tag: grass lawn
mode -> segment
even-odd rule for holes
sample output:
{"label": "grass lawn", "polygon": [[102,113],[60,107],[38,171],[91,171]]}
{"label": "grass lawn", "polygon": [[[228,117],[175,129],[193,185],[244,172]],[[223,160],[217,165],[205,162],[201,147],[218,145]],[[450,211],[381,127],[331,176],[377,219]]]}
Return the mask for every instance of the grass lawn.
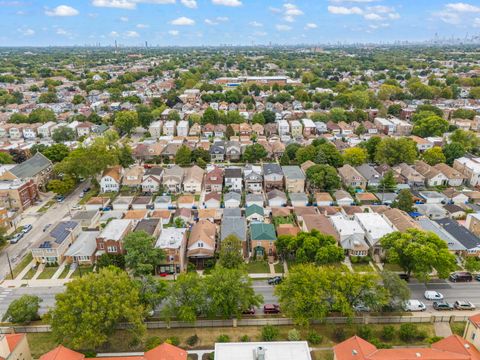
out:
{"label": "grass lawn", "polygon": [[84,196],[79,202],[78,204],[81,205],[85,204],[93,197],[98,195],[99,190],[97,189],[92,188],[91,190],[87,192]]}
{"label": "grass lawn", "polygon": [[70,266],[68,265],[67,264],[64,268],[63,272],[60,274],[59,279],[64,279],[67,275],[70,270]]}
{"label": "grass lawn", "polygon": [[451,329],[454,334],[461,336],[463,336],[464,331],[466,326],[466,322],[454,322],[450,324]]}
{"label": "grass lawn", "polygon": [[41,213],[45,212],[53,205],[54,205],[56,201],[55,200],[51,200],[49,201],[38,210],[37,212],[41,212]]}
{"label": "grass lawn", "polygon": [[248,273],[270,273],[270,271],[268,263],[265,261],[252,261],[247,264],[247,269]]}
{"label": "grass lawn", "polygon": [[52,277],[58,269],[60,267],[56,266],[51,266],[53,267],[45,267],[45,268],[41,274],[39,275],[38,279],[51,279]]}
{"label": "grass lawn", "polygon": [[333,351],[316,350],[311,352],[312,358],[312,360],[333,360]]}
{"label": "grass lawn", "polygon": [[[180,342],[179,346],[186,349],[191,348],[186,344],[186,340],[195,333],[199,339],[198,343],[192,348],[199,349],[212,349],[217,338],[221,335],[228,335],[232,342],[238,342],[242,336],[247,335],[251,341],[261,341],[261,333],[262,327],[248,326],[249,327],[207,328],[188,328],[154,329],[148,330],[143,339],[143,343],[136,347],[130,346],[132,338],[132,334],[126,331],[118,331],[109,339],[109,343],[97,351],[101,352],[111,352],[144,351],[144,344],[147,339],[153,337],[157,337],[162,341],[172,337],[177,337]],[[340,326],[344,331],[344,339],[349,338],[358,332],[359,327],[356,325],[348,325],[337,326],[330,324],[324,324],[320,325],[313,325],[308,329],[300,327],[295,327],[300,331],[302,341],[307,338],[309,331],[314,330],[323,337],[321,344],[311,344],[312,347],[328,347],[332,346],[338,342],[333,335]],[[38,358],[42,354],[54,348],[57,344],[50,333],[32,333],[27,335],[34,358]],[[294,326],[278,326],[279,336],[276,340],[280,341],[284,341],[288,339],[288,333]],[[418,330],[424,331],[428,338],[434,336],[434,329],[432,324],[417,324]],[[384,325],[372,324],[368,325],[372,330],[372,334],[373,338],[379,338]],[[327,352],[315,352],[314,359],[323,360],[331,359]],[[387,344],[391,345],[406,345],[396,335],[394,339]],[[418,342],[408,343],[408,345],[424,345],[428,342],[424,340]],[[395,334],[398,334],[400,324],[394,324]]]}
{"label": "grass lawn", "polygon": [[375,270],[368,264],[352,264],[352,266],[355,272],[372,272]]}
{"label": "grass lawn", "polygon": [[274,265],[275,271],[277,273],[283,273],[284,270],[283,263],[279,262],[279,263]]}
{"label": "grass lawn", "polygon": [[25,276],[21,279],[25,280],[29,280],[33,278],[32,277],[36,274],[37,270],[38,269],[32,268],[25,274]]}
{"label": "grass lawn", "polygon": [[31,262],[33,258],[31,253],[29,252],[12,270],[14,278],[17,277],[20,272]]}
{"label": "grass lawn", "polygon": [[200,195],[198,194],[193,196],[195,197],[194,198],[195,202],[196,202],[200,201]]}
{"label": "grass lawn", "polygon": [[384,269],[390,271],[399,272],[403,272],[403,269],[397,264],[393,264],[385,263],[383,266]]}
{"label": "grass lawn", "polygon": [[80,270],[82,275],[82,276],[88,273],[94,272],[93,271],[93,266],[79,266],[81,267],[77,267],[77,269],[73,272],[72,276],[73,278],[80,277]]}

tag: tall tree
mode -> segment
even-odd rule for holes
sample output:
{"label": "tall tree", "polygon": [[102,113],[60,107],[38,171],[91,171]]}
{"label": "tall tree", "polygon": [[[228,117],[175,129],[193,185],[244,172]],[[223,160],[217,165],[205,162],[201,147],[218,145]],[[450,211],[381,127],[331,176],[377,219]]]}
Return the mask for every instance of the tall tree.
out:
{"label": "tall tree", "polygon": [[393,138],[383,138],[377,146],[375,156],[375,161],[380,164],[387,164],[391,166],[399,164],[404,162],[408,164],[412,164],[416,160],[417,156],[417,150],[415,142],[408,138],[401,138],[397,139]]}
{"label": "tall tree", "polygon": [[344,162],[353,166],[358,166],[363,164],[367,161],[368,155],[367,151],[365,149],[358,147],[353,147],[351,148],[345,149],[344,153],[343,154]]}
{"label": "tall tree", "polygon": [[309,184],[312,188],[324,191],[334,190],[340,188],[340,179],[335,168],[329,165],[314,165],[309,168],[306,173],[306,176]]}
{"label": "tall tree", "polygon": [[136,336],[140,336],[146,331],[143,322],[144,308],[140,303],[139,291],[134,281],[130,279],[127,273],[116,268],[102,268],[99,273],[90,273],[67,284],[65,292],[57,294],[55,307],[49,312],[48,319],[52,328],[52,333],[59,342],[74,349],[88,349],[93,350],[105,343],[113,333],[120,322],[129,322],[131,326],[129,330]]}
{"label": "tall tree", "polygon": [[175,158],[175,163],[178,165],[183,166],[187,166],[191,165],[192,161],[192,152],[189,147],[185,146],[187,145],[182,145],[177,151]]}
{"label": "tall tree", "polygon": [[432,232],[427,232],[416,229],[409,229],[404,232],[394,232],[386,235],[380,239],[380,244],[386,251],[388,260],[401,266],[404,271],[409,275],[413,274],[417,278],[424,281],[428,280],[431,272],[435,269],[439,277],[443,279],[448,277],[450,273],[456,269],[456,260],[454,255],[450,253],[446,242]]}
{"label": "tall tree", "polygon": [[7,321],[12,323],[21,324],[27,324],[35,320],[39,320],[39,313],[40,304],[43,300],[37,296],[31,295],[24,295],[19,298],[11,302],[6,311],[3,317],[2,321]]}
{"label": "tall tree", "polygon": [[225,319],[229,319],[233,317],[239,318],[244,311],[253,307],[257,307],[263,302],[263,296],[256,294],[252,286],[252,280],[247,273],[239,269],[227,269],[220,266],[215,268],[209,276],[205,278],[205,286],[208,297],[207,314],[211,317],[219,316]]}
{"label": "tall tree", "polygon": [[126,252],[125,259],[126,266],[133,271],[134,276],[144,276],[153,274],[156,268],[165,258],[165,254],[163,250],[155,247],[155,238],[143,231],[136,231],[128,234],[124,240],[124,248]]}
{"label": "tall tree", "polygon": [[408,213],[411,212],[415,211],[413,197],[411,192],[407,189],[402,189],[398,194],[397,198],[393,201],[392,207],[394,207],[404,211]]}
{"label": "tall tree", "polygon": [[448,144],[446,144],[443,148],[443,152],[446,158],[446,163],[450,165],[452,165],[455,159],[463,157],[465,155],[466,151],[464,147],[461,143],[456,142],[452,142]]}
{"label": "tall tree", "polygon": [[62,143],[67,141],[71,141],[75,140],[75,134],[74,130],[66,126],[62,126],[55,129],[52,134],[52,139],[57,143]]}
{"label": "tall tree", "polygon": [[1,152],[0,153],[0,164],[12,164],[14,163],[13,158],[9,153]]}
{"label": "tall tree", "polygon": [[242,268],[244,264],[243,253],[243,248],[241,240],[235,235],[233,234],[226,237],[221,241],[220,248],[218,264],[225,268],[231,269],[238,268]]}
{"label": "tall tree", "polygon": [[266,150],[262,145],[257,143],[258,144],[248,145],[245,149],[243,156],[244,161],[251,163],[256,163],[260,161],[260,160],[264,160],[268,156],[268,152]]}
{"label": "tall tree", "polygon": [[132,131],[135,127],[139,126],[139,121],[137,112],[128,110],[124,110],[116,113],[115,115],[115,119],[114,123],[116,128],[121,132],[125,134],[130,135]]}
{"label": "tall tree", "polygon": [[379,184],[379,189],[383,191],[392,191],[396,190],[397,182],[394,176],[393,170],[388,170],[383,176],[380,181]]}
{"label": "tall tree", "polygon": [[401,309],[403,304],[406,300],[410,299],[410,289],[407,284],[407,282],[400,278],[397,273],[392,272],[384,270],[381,274],[382,282],[383,285],[390,295],[390,305],[394,310]]}
{"label": "tall tree", "polygon": [[437,146],[431,147],[433,148],[428,149],[424,152],[422,157],[424,161],[428,164],[432,166],[440,163],[444,163],[446,162],[446,158],[441,147]]}

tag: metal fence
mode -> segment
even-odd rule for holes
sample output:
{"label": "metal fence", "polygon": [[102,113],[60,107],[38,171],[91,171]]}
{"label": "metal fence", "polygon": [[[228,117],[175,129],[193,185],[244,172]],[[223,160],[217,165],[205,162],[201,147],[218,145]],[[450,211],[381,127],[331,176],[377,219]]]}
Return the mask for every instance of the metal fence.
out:
{"label": "metal fence", "polygon": [[[146,322],[146,328],[151,329],[182,328],[199,328],[256,326],[275,325],[280,326],[293,325],[294,321],[289,318],[269,317],[271,318],[253,318],[222,320],[199,320],[193,323],[177,321],[154,321]],[[416,316],[367,316],[350,318],[342,317],[328,317],[321,321],[312,321],[312,324],[381,324],[404,323],[415,323],[462,322],[467,321],[468,316],[448,315],[425,315]],[[44,333],[51,332],[50,325],[33,325],[31,326],[20,326],[0,327],[0,334],[17,333]],[[132,325],[126,323],[118,325],[118,329],[127,329]]]}

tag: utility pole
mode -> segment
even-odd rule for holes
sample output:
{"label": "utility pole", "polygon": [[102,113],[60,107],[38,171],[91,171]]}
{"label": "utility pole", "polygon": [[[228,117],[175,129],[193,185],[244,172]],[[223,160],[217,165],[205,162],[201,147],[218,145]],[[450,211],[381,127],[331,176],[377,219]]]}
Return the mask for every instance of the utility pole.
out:
{"label": "utility pole", "polygon": [[7,259],[10,271],[11,279],[14,280],[13,272],[12,268],[11,263],[8,252],[6,252]]}

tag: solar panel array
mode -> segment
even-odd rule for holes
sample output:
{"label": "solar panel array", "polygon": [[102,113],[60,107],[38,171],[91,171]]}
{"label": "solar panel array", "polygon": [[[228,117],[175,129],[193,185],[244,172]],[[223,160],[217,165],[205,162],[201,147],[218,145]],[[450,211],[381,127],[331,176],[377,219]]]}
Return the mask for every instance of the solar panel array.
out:
{"label": "solar panel array", "polygon": [[69,236],[71,231],[78,225],[78,223],[73,221],[65,221],[60,223],[50,232],[50,236],[54,238],[55,239],[55,243],[60,244]]}

